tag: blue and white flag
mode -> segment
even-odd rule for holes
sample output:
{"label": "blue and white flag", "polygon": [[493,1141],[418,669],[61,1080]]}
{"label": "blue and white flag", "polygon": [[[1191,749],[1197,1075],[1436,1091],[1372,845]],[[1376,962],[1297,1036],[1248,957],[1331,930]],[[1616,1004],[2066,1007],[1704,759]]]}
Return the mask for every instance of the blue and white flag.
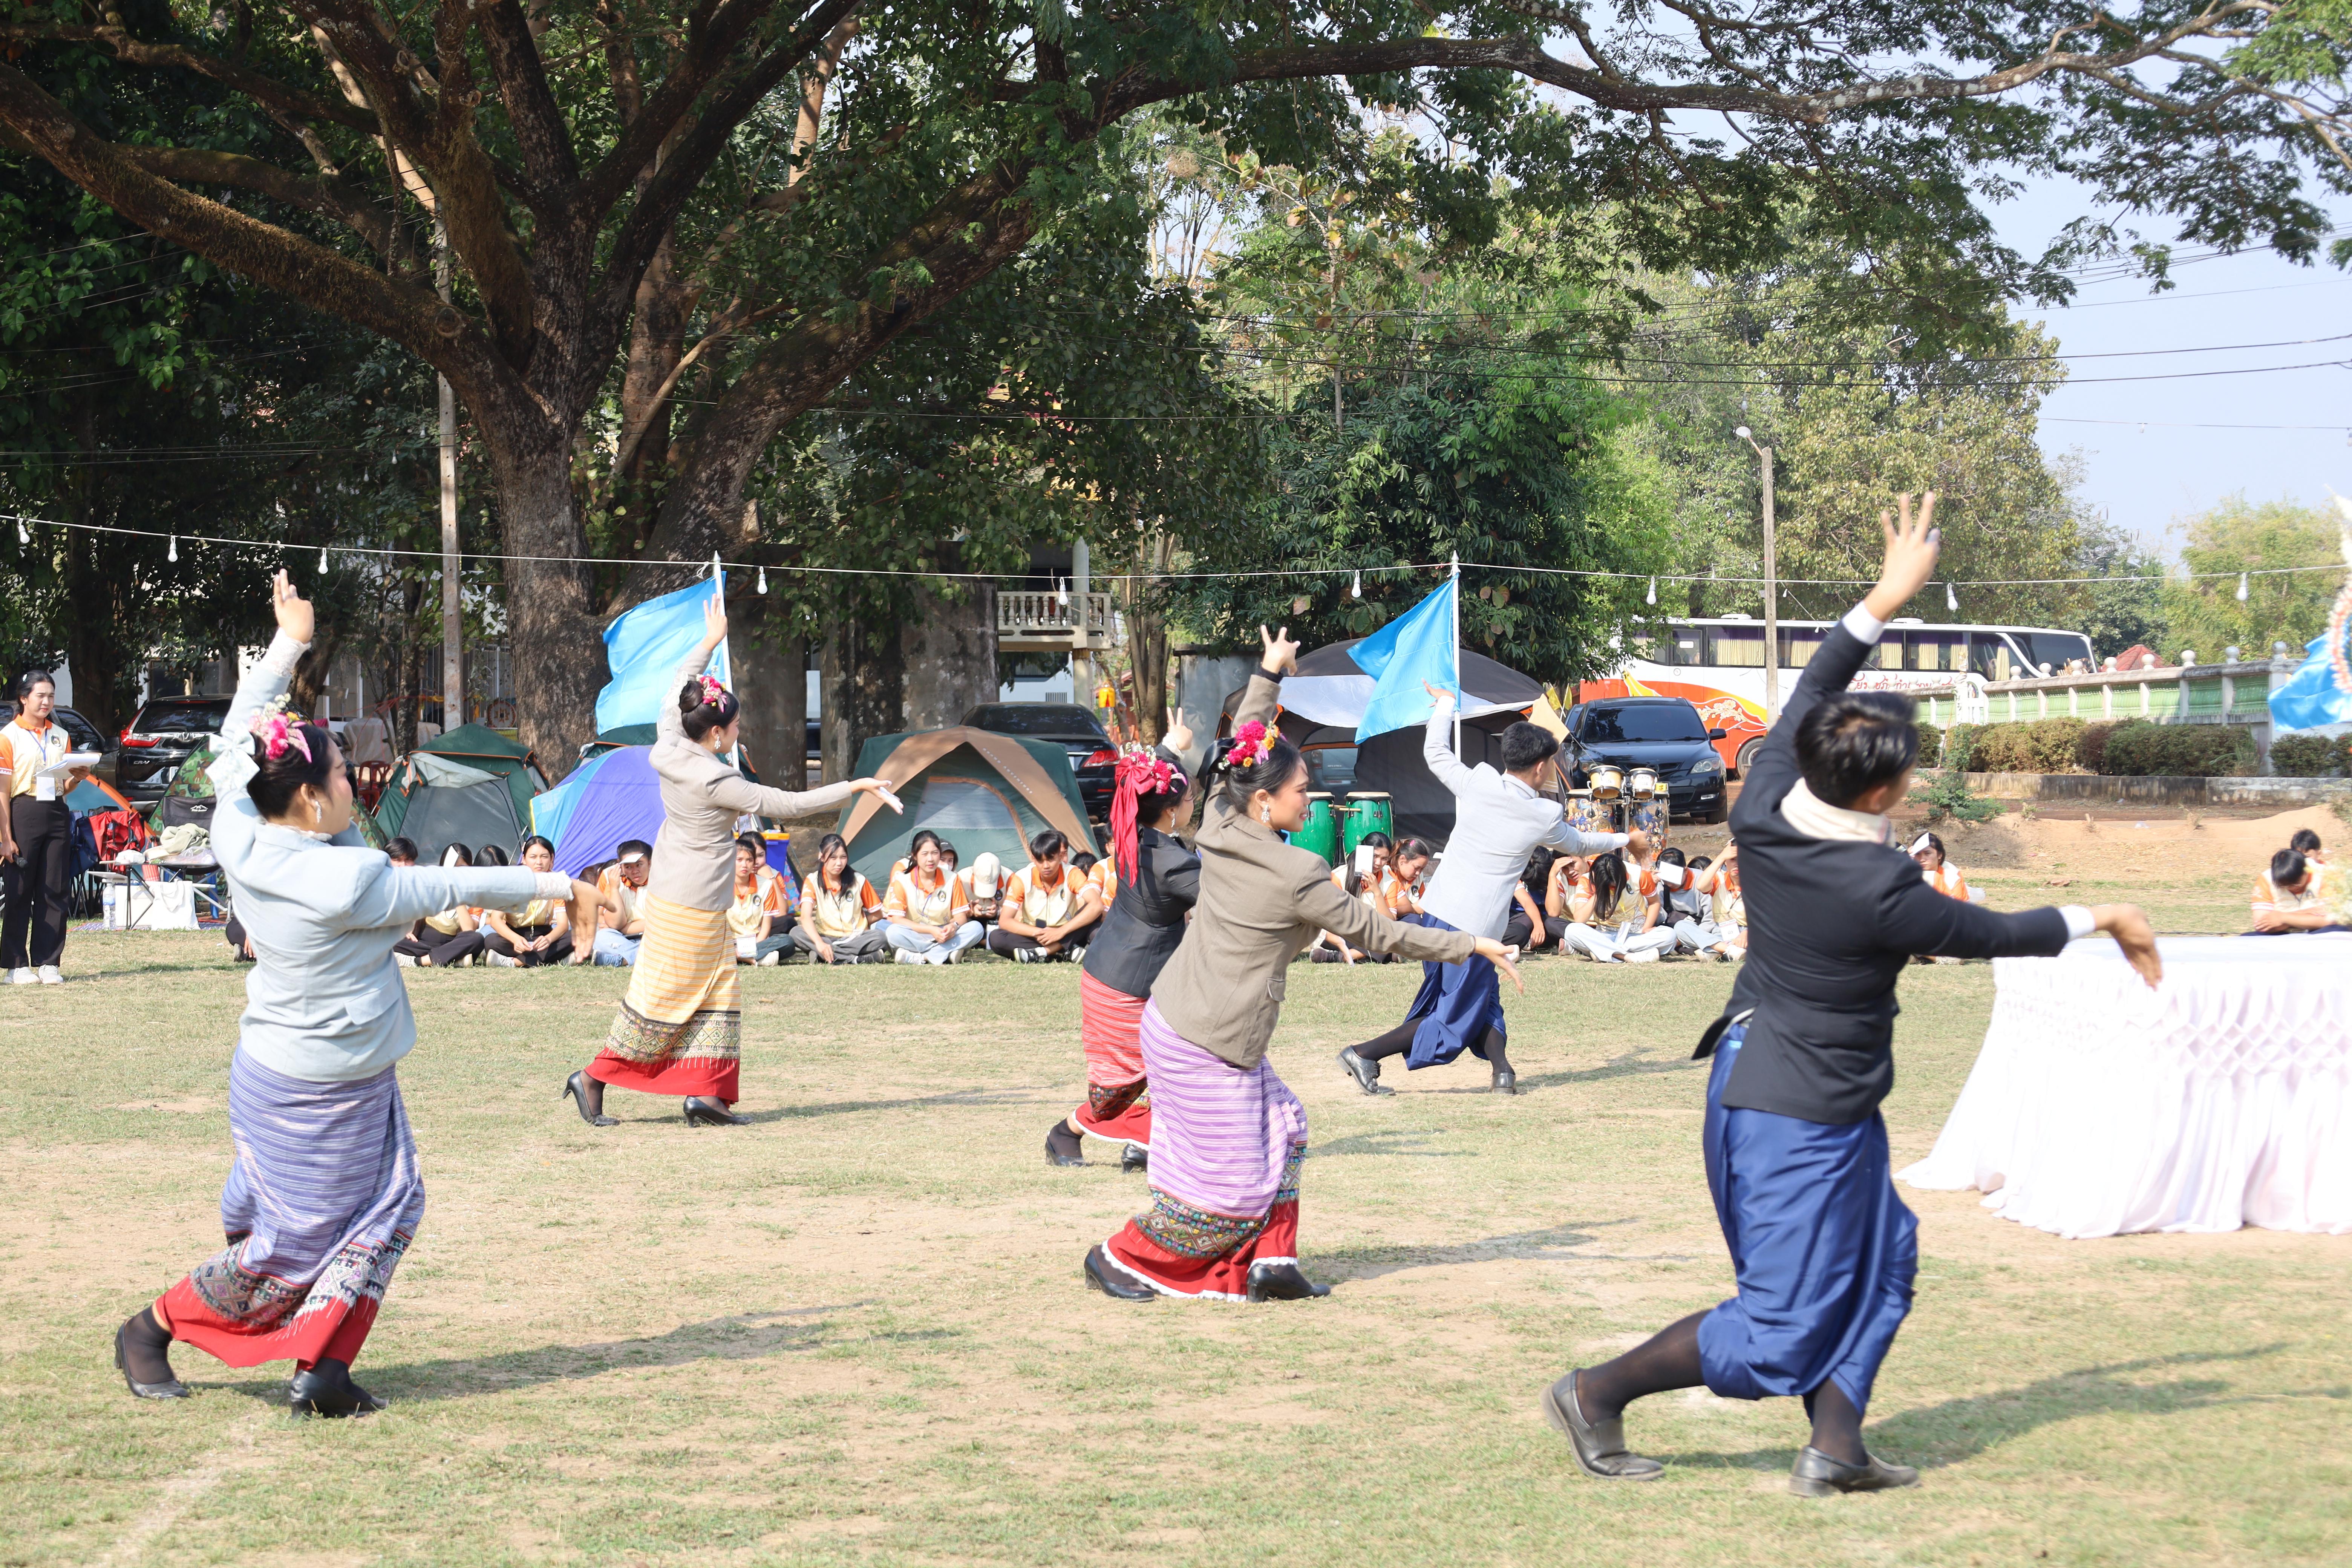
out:
{"label": "blue and white flag", "polygon": [[2268,705],[2275,730],[2282,733],[2352,721],[2352,697],[2339,689],[2335,680],[2330,635],[2325,633],[2307,643],[2307,658],[2285,682],[2269,692]]}
{"label": "blue and white flag", "polygon": [[1409,611],[1354,646],[1349,656],[1375,683],[1371,697],[1364,709],[1355,735],[1360,743],[1375,735],[1425,723],[1432,707],[1423,682],[1460,696],[1457,625],[1458,574],[1454,576]]}
{"label": "blue and white flag", "polygon": [[[715,590],[723,593],[723,577],[708,579],[639,605],[614,620],[604,634],[612,680],[600,691],[595,707],[595,724],[600,735],[624,726],[656,723],[665,704],[675,704],[679,692],[672,679],[678,664],[695,650],[704,636],[704,609]],[[722,640],[706,669],[732,689],[728,645]]]}

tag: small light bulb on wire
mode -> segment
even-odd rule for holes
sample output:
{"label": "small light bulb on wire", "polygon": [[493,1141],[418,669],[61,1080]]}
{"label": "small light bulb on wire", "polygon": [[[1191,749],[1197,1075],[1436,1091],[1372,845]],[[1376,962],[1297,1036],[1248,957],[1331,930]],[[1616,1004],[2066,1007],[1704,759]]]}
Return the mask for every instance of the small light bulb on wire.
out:
{"label": "small light bulb on wire", "polygon": [[167,561],[176,563],[178,558],[176,543],[176,533],[170,536],[167,551]]}
{"label": "small light bulb on wire", "polygon": [[1361,583],[1360,571],[1352,574],[1350,595],[1351,598],[1361,599]]}
{"label": "small light bulb on wire", "polygon": [[2236,591],[2236,600],[2241,603],[2246,603],[2249,597],[2249,574],[2242,571],[2241,579]]}
{"label": "small light bulb on wire", "polygon": [[756,584],[756,592],[763,596],[768,591],[768,585],[763,564],[758,570]]}
{"label": "small light bulb on wire", "polygon": [[1647,605],[1654,605],[1657,603],[1656,587],[1656,580],[1654,575],[1649,581],[1645,601]]}
{"label": "small light bulb on wire", "polygon": [[1948,612],[1957,612],[1958,606],[1955,591],[1951,583],[1948,580],[1946,586],[1947,608]]}
{"label": "small light bulb on wire", "polygon": [[322,545],[320,554],[317,570],[321,574],[325,574],[329,569],[328,552]]}
{"label": "small light bulb on wire", "polygon": [[20,516],[17,520],[17,531],[20,546],[29,546],[30,537],[27,526]]}

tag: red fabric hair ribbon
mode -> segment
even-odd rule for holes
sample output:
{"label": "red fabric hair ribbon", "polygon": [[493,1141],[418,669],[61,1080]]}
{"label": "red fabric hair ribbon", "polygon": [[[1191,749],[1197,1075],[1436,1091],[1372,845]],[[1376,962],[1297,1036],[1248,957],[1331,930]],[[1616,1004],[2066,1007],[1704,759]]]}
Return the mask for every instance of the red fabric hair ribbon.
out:
{"label": "red fabric hair ribbon", "polygon": [[1138,829],[1140,797],[1147,795],[1162,795],[1170,793],[1178,776],[1175,769],[1165,760],[1139,748],[1122,752],[1115,766],[1115,792],[1109,816],[1115,864],[1121,880],[1131,883],[1138,879],[1139,847]]}

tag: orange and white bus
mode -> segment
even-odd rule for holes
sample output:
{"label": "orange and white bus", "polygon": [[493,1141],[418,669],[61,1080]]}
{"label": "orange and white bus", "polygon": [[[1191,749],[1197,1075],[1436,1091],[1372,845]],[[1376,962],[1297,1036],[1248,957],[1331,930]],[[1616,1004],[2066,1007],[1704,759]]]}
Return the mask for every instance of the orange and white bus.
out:
{"label": "orange and white bus", "polygon": [[[1579,683],[1577,701],[1622,696],[1682,696],[1696,705],[1705,724],[1727,732],[1717,745],[1727,766],[1744,768],[1766,731],[1763,688],[1765,629],[1761,619],[1740,613],[1710,617],[1669,620],[1657,631],[1633,639],[1632,655],[1616,678]],[[1949,687],[1960,675],[1972,673],[1990,682],[2095,667],[2091,642],[2084,634],[2050,628],[1969,623],[1926,623],[1916,617],[1899,617],[1886,628],[1872,660],[1855,679],[1853,689],[1906,690]],[[1784,696],[1834,622],[1783,620],[1779,623],[1780,688]]]}

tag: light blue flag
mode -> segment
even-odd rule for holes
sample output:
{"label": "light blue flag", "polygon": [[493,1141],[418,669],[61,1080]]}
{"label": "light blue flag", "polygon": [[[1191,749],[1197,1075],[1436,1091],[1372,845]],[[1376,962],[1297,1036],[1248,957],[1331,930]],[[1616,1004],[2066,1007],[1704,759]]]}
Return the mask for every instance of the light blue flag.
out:
{"label": "light blue flag", "polygon": [[2290,679],[2269,693],[2268,705],[2275,729],[2282,733],[2352,721],[2352,697],[2340,690],[2335,682],[2329,637],[2325,633],[2307,643],[2307,658]]}
{"label": "light blue flag", "polygon": [[1360,743],[1378,734],[1426,723],[1432,705],[1423,682],[1460,695],[1455,617],[1459,577],[1450,575],[1443,585],[1403,615],[1354,646],[1349,654],[1359,668],[1375,679],[1374,690],[1360,717],[1356,737]]}
{"label": "light blue flag", "polygon": [[[595,722],[599,734],[627,725],[656,723],[665,704],[675,704],[678,692],[672,680],[677,666],[692,652],[704,635],[704,607],[714,591],[711,580],[706,580],[644,603],[618,616],[604,633],[612,680],[600,691],[595,707]],[[707,669],[731,687],[728,645],[721,642]]]}

